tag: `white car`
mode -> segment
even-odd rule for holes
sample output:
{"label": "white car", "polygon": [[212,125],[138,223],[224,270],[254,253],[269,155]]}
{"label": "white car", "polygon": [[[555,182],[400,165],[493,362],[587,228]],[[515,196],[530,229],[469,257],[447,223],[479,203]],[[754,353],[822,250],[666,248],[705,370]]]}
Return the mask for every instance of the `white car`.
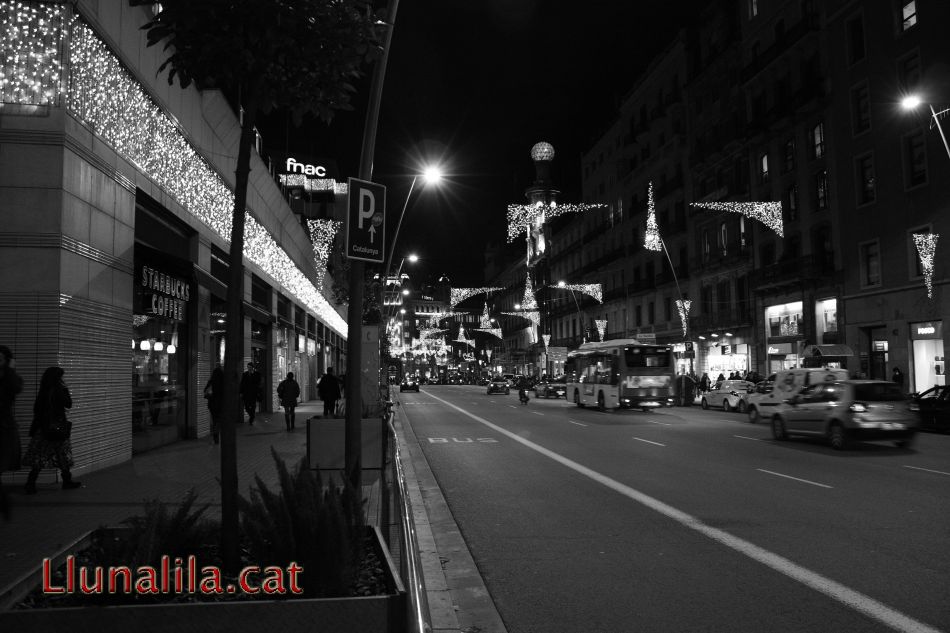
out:
{"label": "white car", "polygon": [[704,410],[710,407],[721,407],[723,411],[727,411],[737,410],[741,412],[745,412],[746,402],[745,398],[750,390],[754,387],[753,383],[742,380],[726,380],[719,383],[718,388],[712,390],[702,396],[701,405]]}
{"label": "white car", "polygon": [[809,385],[848,379],[848,371],[841,369],[809,368],[797,368],[781,371],[771,375],[764,381],[758,384],[751,394],[746,397],[746,409],[748,413],[750,422],[754,424],[761,420],[769,420],[776,407]]}

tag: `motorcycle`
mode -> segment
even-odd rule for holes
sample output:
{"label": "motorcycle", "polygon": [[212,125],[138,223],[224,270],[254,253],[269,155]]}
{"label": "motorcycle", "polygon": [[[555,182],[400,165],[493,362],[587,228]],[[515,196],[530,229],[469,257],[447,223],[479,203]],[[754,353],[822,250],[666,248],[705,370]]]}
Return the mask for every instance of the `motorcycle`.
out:
{"label": "motorcycle", "polygon": [[520,388],[518,394],[519,392],[519,399],[521,403],[526,405],[529,401],[529,397],[525,388]]}

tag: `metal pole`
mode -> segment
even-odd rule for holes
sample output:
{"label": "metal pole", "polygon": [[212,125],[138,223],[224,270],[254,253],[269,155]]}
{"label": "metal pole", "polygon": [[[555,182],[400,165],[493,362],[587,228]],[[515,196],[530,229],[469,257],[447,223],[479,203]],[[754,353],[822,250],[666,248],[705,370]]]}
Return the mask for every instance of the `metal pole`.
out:
{"label": "metal pole", "polygon": [[[948,145],[948,142],[940,123],[938,114],[934,109],[932,105],[929,105],[932,115],[932,117],[935,123],[944,145],[946,152],[950,158],[950,145]],[[940,114],[947,112],[944,109]]]}

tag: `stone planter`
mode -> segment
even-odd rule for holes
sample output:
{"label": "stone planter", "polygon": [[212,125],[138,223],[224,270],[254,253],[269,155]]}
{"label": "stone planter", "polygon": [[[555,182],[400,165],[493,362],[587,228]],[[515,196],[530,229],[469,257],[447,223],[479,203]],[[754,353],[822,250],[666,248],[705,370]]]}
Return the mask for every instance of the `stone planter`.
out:
{"label": "stone planter", "polygon": [[[10,610],[42,582],[41,569],[29,574],[0,593],[0,629],[20,633],[67,631],[71,633],[100,633],[104,631],[210,631],[225,630],[231,633],[257,633],[270,630],[316,633],[402,633],[406,630],[407,614],[407,595],[378,528],[366,528],[372,531],[374,547],[386,570],[389,594],[369,597],[241,601],[132,606],[82,607]],[[68,555],[80,551],[89,545],[92,533],[88,533],[51,559],[54,569],[63,563]]]}

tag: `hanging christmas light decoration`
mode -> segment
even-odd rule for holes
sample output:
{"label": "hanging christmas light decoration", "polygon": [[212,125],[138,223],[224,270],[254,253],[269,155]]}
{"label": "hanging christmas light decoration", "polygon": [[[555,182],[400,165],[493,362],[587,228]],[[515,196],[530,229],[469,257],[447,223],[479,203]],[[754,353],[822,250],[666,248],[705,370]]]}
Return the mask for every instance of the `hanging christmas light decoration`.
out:
{"label": "hanging christmas light decoration", "polygon": [[450,288],[450,307],[454,308],[459,303],[469,298],[482,293],[489,293],[503,290],[503,288],[497,287],[482,287],[478,288]]}
{"label": "hanging christmas light decoration", "polygon": [[701,202],[699,203],[690,203],[690,206],[711,210],[732,212],[739,213],[751,219],[760,221],[773,231],[780,237],[784,237],[782,211],[782,202]]}
{"label": "hanging christmas light decoration", "polygon": [[0,5],[0,29],[2,33],[2,57],[0,61],[0,103],[24,105],[55,105],[62,93],[63,67],[64,18],[66,7],[58,3],[33,3],[2,1]]}
{"label": "hanging christmas light decoration", "polygon": [[490,362],[493,351],[492,349],[486,349],[485,352],[486,356],[489,361]]}
{"label": "hanging christmas light decoration", "polygon": [[676,300],[675,302],[681,321],[684,339],[687,335],[688,331],[688,317],[691,305],[691,300],[685,299],[687,300]]}
{"label": "hanging christmas light decoration", "polygon": [[551,335],[549,334],[545,334],[541,336],[544,343],[545,351],[547,351],[551,337]]}
{"label": "hanging christmas light decoration", "polygon": [[935,233],[921,234],[914,233],[913,239],[918,252],[927,290],[928,298],[932,298],[933,284],[934,260],[936,245],[940,235]]}
{"label": "hanging christmas light decoration", "polygon": [[429,328],[424,328],[419,331],[421,339],[425,340],[444,333],[448,331],[447,329]]}
{"label": "hanging christmas light decoration", "polygon": [[463,313],[451,311],[445,312],[437,312],[429,314],[428,325],[431,327],[437,327],[440,321],[444,319],[451,318],[457,316],[461,314],[466,314],[468,313]]}
{"label": "hanging christmas light decoration", "polygon": [[[66,98],[67,109],[101,138],[112,145],[116,152],[134,164],[186,210],[211,228],[225,241],[229,241],[234,195],[211,165],[193,148],[172,119],[164,113],[93,31],[75,16],[70,23],[68,88]],[[347,324],[307,276],[296,265],[265,228],[249,212],[245,226],[245,256],[260,267],[339,335],[347,336]]]}
{"label": "hanging christmas light decoration", "polygon": [[484,310],[481,316],[480,321],[479,327],[483,329],[487,329],[492,327],[487,301],[486,301],[484,305]]}
{"label": "hanging christmas light decoration", "polygon": [[524,318],[532,322],[537,327],[540,323],[540,312],[536,310],[524,310],[516,312],[502,312],[503,315],[514,316]]}
{"label": "hanging christmas light decoration", "polygon": [[602,284],[597,283],[595,284],[577,284],[551,285],[547,287],[574,291],[582,293],[592,297],[599,303],[603,303]]}
{"label": "hanging christmas light decoration", "polygon": [[529,274],[526,279],[525,291],[521,305],[524,310],[536,310],[538,306],[533,289],[533,285]]}
{"label": "hanging christmas light decoration", "polygon": [[647,224],[644,239],[644,247],[648,250],[660,252],[662,249],[662,242],[659,233],[656,218],[655,205],[652,180],[648,184],[648,200],[647,204],[648,208]]}
{"label": "hanging christmas light decoration", "polygon": [[601,342],[603,342],[606,331],[607,323],[607,319],[596,319],[595,322],[596,326],[599,336]]}
{"label": "hanging christmas light decoration", "polygon": [[503,337],[501,328],[475,328],[474,331],[487,333],[500,339],[504,338]]}
{"label": "hanging christmas light decoration", "polygon": [[316,269],[318,277],[318,283],[321,282],[326,271],[326,267],[333,241],[337,233],[344,223],[338,220],[318,219],[309,219],[307,222],[313,242]]}
{"label": "hanging christmas light decoration", "polygon": [[532,205],[510,204],[507,211],[508,227],[507,242],[513,242],[520,234],[529,232],[532,226],[538,226],[547,221],[566,214],[585,212],[592,209],[603,208],[606,204],[582,204],[552,203],[548,205],[537,203]]}
{"label": "hanging christmas light decoration", "polygon": [[453,342],[459,343],[463,343],[470,346],[474,347],[475,343],[474,339],[466,339],[465,333],[464,326],[460,326],[459,331],[458,338]]}

